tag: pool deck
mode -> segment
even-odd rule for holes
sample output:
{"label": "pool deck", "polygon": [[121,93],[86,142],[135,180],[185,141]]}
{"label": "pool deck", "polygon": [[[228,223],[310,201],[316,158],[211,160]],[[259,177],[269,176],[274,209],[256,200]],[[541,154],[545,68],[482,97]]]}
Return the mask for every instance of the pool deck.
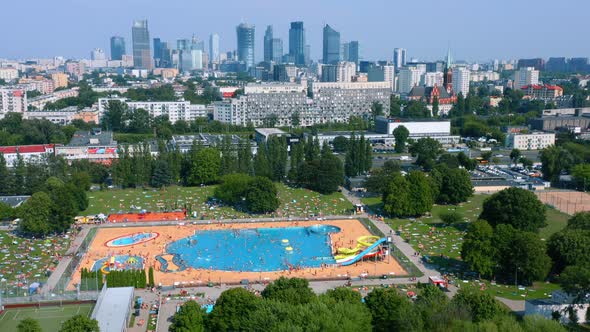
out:
{"label": "pool deck", "polygon": [[[79,268],[91,268],[95,261],[110,255],[137,255],[143,257],[147,268],[154,267],[155,282],[163,285],[184,284],[196,285],[210,282],[217,283],[238,283],[246,278],[251,282],[263,282],[277,279],[282,276],[291,277],[300,277],[312,280],[333,279],[340,279],[349,277],[390,275],[391,276],[406,276],[406,272],[392,256],[382,261],[369,261],[359,262],[349,266],[331,266],[319,268],[304,268],[292,270],[265,272],[248,272],[224,271],[204,269],[189,269],[177,272],[160,272],[160,264],[154,257],[166,254],[166,245],[172,242],[192,235],[197,231],[228,229],[301,227],[319,224],[336,226],[341,228],[341,232],[330,235],[333,245],[332,249],[344,247],[354,247],[358,238],[362,236],[371,235],[359,220],[349,219],[347,220],[302,221],[268,222],[238,223],[217,223],[194,225],[190,224],[171,226],[151,226],[110,228],[103,228],[99,229]],[[157,232],[161,235],[154,240],[136,245],[117,248],[108,247],[104,244],[114,238],[139,232]],[[79,282],[80,274],[76,273],[73,278],[70,285]]]}

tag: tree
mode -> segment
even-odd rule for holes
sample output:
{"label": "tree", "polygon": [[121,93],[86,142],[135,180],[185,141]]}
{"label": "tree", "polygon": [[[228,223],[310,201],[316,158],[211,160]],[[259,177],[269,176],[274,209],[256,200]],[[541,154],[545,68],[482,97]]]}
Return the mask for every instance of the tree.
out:
{"label": "tree", "polygon": [[333,289],[328,290],[323,296],[331,299],[337,302],[341,302],[353,305],[361,303],[362,297],[360,293],[346,287],[338,287]]}
{"label": "tree", "polygon": [[81,315],[77,315],[63,322],[61,327],[60,332],[99,332],[99,328],[97,320],[89,318],[85,316]]}
{"label": "tree", "polygon": [[427,106],[424,102],[415,100],[410,100],[405,107],[403,112],[403,116],[407,118],[415,118],[417,119],[422,118],[426,118],[430,117],[430,111],[427,107]]}
{"label": "tree", "polygon": [[583,191],[587,191],[588,188],[590,188],[590,164],[583,163],[573,166],[571,170],[571,174],[573,178],[576,183],[577,188],[581,188]]}
{"label": "tree", "polygon": [[518,149],[514,148],[510,153],[510,159],[511,159],[513,163],[517,163],[517,162],[521,156],[521,151]]}
{"label": "tree", "polygon": [[411,145],[409,150],[412,155],[417,158],[415,163],[420,166],[427,170],[432,169],[435,161],[442,152],[442,148],[441,144],[437,141],[429,137],[425,138],[422,138],[417,141]]}
{"label": "tree", "polygon": [[300,124],[300,114],[297,112],[296,112],[292,114],[291,119],[291,126],[296,127],[298,127]]}
{"label": "tree", "polygon": [[169,328],[169,331],[174,332],[200,332],[205,331],[204,321],[204,317],[205,313],[198,303],[193,300],[189,300],[182,305],[172,318],[172,323]]}
{"label": "tree", "polygon": [[383,193],[382,198],[384,204],[383,209],[387,214],[394,217],[407,216],[409,215],[411,208],[411,203],[409,197],[409,190],[408,183],[402,175],[398,173],[393,176],[387,185]]}
{"label": "tree", "polygon": [[241,331],[248,330],[250,315],[257,310],[261,304],[261,300],[252,293],[245,289],[241,288],[233,288],[223,292],[218,298],[212,311],[208,316],[206,322],[207,331]]}
{"label": "tree", "polygon": [[483,210],[479,217],[480,219],[487,220],[491,225],[495,227],[500,224],[507,224],[511,225],[517,229],[525,231],[536,232],[541,228],[545,226],[545,207],[535,194],[529,191],[523,189],[512,187],[501,191],[492,195],[484,201]]}
{"label": "tree", "polygon": [[495,257],[496,254],[495,249],[492,243],[493,235],[493,229],[485,220],[479,220],[469,225],[461,248],[461,257],[469,266],[471,270],[476,271],[482,275],[488,277],[492,276],[496,264]]}
{"label": "tree", "polygon": [[551,260],[547,254],[545,242],[541,240],[537,234],[530,232],[517,230],[511,224],[501,224],[496,227],[494,234],[493,245],[497,251],[497,263],[499,271],[508,279],[513,279],[524,284],[530,284],[535,280],[543,280],[547,275],[551,266]]}
{"label": "tree", "polygon": [[588,295],[590,292],[590,268],[587,261],[585,265],[573,265],[565,268],[559,277],[559,283],[563,290],[574,297],[574,303],[586,303],[590,302]]}
{"label": "tree", "polygon": [[250,183],[253,178],[245,174],[230,174],[222,177],[221,180],[221,184],[215,189],[214,196],[229,205],[233,205],[241,203],[245,199],[245,195],[249,188]]}
{"label": "tree", "polygon": [[541,151],[540,155],[540,159],[542,163],[542,168],[543,178],[554,183],[558,182],[561,172],[568,170],[572,165],[574,161],[574,158],[570,152],[562,147],[555,146],[551,146]]}
{"label": "tree", "polygon": [[432,114],[434,117],[438,116],[439,110],[439,100],[437,96],[436,95],[433,99],[432,106]]}
{"label": "tree", "polygon": [[44,192],[37,192],[20,207],[18,211],[18,215],[21,220],[19,225],[19,229],[22,233],[38,237],[42,237],[47,235],[53,231],[53,228],[49,221],[51,214],[52,201],[48,194]]}
{"label": "tree", "polygon": [[393,94],[390,97],[390,105],[389,116],[392,117],[400,117],[401,115],[401,102],[400,98]]}
{"label": "tree", "polygon": [[261,294],[264,299],[274,300],[291,304],[296,305],[309,303],[314,300],[316,296],[312,289],[309,286],[309,282],[307,279],[297,278],[290,278],[280,277],[280,278],[268,284]]}
{"label": "tree", "polygon": [[409,187],[408,197],[411,203],[410,206],[409,214],[417,216],[422,215],[431,210],[433,205],[433,195],[432,195],[430,183],[424,174],[419,171],[412,171],[405,177]]}
{"label": "tree", "polygon": [[368,191],[374,193],[382,194],[387,186],[392,176],[399,173],[401,170],[401,166],[398,161],[387,160],[384,164],[382,168],[372,171],[372,172],[365,182],[365,186]]}
{"label": "tree", "polygon": [[450,302],[459,307],[467,308],[471,314],[474,322],[479,322],[487,320],[491,320],[505,313],[505,311],[499,302],[490,295],[490,294],[476,290],[472,288],[461,288]]}
{"label": "tree", "polygon": [[395,152],[400,153],[404,152],[406,143],[409,136],[409,131],[405,126],[401,125],[400,125],[393,130],[393,134],[395,139]]}
{"label": "tree", "polygon": [[253,213],[266,213],[273,212],[280,206],[280,202],[277,196],[278,191],[275,184],[268,178],[256,176],[250,181],[245,197],[245,205],[248,210]]}
{"label": "tree", "polygon": [[440,219],[446,224],[451,225],[459,223],[464,220],[463,219],[463,215],[455,210],[451,210],[453,211],[444,211],[439,214]]}
{"label": "tree", "polygon": [[254,158],[253,164],[254,174],[257,176],[261,176],[269,178],[272,178],[272,169],[269,160],[267,156],[268,152],[267,151],[267,144],[261,144],[258,149],[256,154]]}
{"label": "tree", "polygon": [[211,148],[203,148],[196,153],[195,160],[192,161],[191,169],[188,180],[190,185],[210,184],[218,181],[221,164],[221,158],[218,150]]}
{"label": "tree", "polygon": [[433,190],[436,202],[440,204],[456,204],[467,201],[467,199],[473,195],[473,188],[469,174],[465,169],[455,168],[449,169],[445,164],[438,164],[431,173],[431,177],[433,184]]}
{"label": "tree", "polygon": [[412,306],[408,299],[400,295],[395,288],[376,288],[365,297],[365,302],[371,313],[373,326],[373,331],[379,332],[382,331],[421,331],[423,324],[422,320],[419,314]]}
{"label": "tree", "polygon": [[523,330],[526,332],[564,332],[569,331],[558,322],[553,320],[547,319],[539,315],[525,315],[523,319]]}
{"label": "tree", "polygon": [[576,265],[590,262],[590,230],[570,229],[568,228],[552,235],[548,243],[548,255],[552,258],[556,272],[560,272],[566,267],[570,265]]}
{"label": "tree", "polygon": [[590,212],[578,212],[572,217],[568,220],[567,229],[576,230],[585,230],[590,231]]}
{"label": "tree", "polygon": [[17,326],[17,331],[20,332],[42,332],[42,329],[40,324],[38,320],[31,318],[25,318],[21,320]]}
{"label": "tree", "polygon": [[172,182],[172,174],[170,168],[169,163],[163,160],[157,160],[154,164],[150,181],[150,184],[152,187],[159,188],[170,185]]}
{"label": "tree", "polygon": [[332,143],[334,152],[336,152],[341,153],[346,151],[348,147],[348,140],[346,137],[342,136],[338,136],[336,137],[335,137]]}
{"label": "tree", "polygon": [[9,195],[13,193],[13,178],[6,164],[6,161],[3,154],[1,152],[0,154],[0,194],[5,195]]}

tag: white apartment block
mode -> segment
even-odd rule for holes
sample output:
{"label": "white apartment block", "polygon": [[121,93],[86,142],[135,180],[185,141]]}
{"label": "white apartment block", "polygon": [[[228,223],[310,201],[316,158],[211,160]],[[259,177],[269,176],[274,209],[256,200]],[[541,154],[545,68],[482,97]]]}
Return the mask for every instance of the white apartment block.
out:
{"label": "white apartment block", "polygon": [[24,113],[27,109],[27,102],[26,91],[19,89],[0,89],[0,119],[4,118],[7,113],[10,112]]}
{"label": "white apartment block", "polygon": [[395,67],[396,66],[390,65],[385,65],[384,67],[383,65],[384,79],[385,82],[389,82],[391,87],[391,91],[395,91],[396,86]]}
{"label": "white apartment block", "polygon": [[514,72],[514,76],[513,89],[519,89],[527,85],[535,85],[539,84],[539,71],[534,69],[534,67],[528,67],[524,68],[520,68]]}
{"label": "white apartment block", "polygon": [[169,121],[172,123],[181,120],[189,122],[197,119],[198,118],[207,117],[207,109],[206,105],[195,104],[191,104],[187,101],[172,101],[162,102],[158,101],[154,102],[143,101],[133,102],[123,98],[100,98],[98,102],[100,116],[102,116],[107,109],[110,101],[114,101],[116,100],[126,104],[129,110],[145,109],[151,117],[168,116]]}
{"label": "white apartment block", "polygon": [[352,77],[356,75],[356,63],[352,62],[339,62],[336,69],[336,78],[337,82],[350,82],[352,81]]}
{"label": "white apartment block", "polygon": [[467,96],[469,92],[470,80],[470,70],[465,67],[455,67],[452,72],[453,88],[454,92],[458,95],[460,92],[463,96]]}
{"label": "white apartment block", "polygon": [[541,150],[555,144],[555,133],[551,133],[535,132],[536,133],[524,134],[511,134],[507,135],[506,140],[506,147],[515,149],[524,150]]}
{"label": "white apartment block", "polygon": [[428,72],[423,75],[422,80],[422,85],[426,86],[427,87],[434,87],[435,85],[439,87],[442,87],[444,82],[444,74],[441,72]]}
{"label": "white apartment block", "polygon": [[[371,104],[376,101],[381,103],[385,109],[389,109],[389,100],[391,93],[391,87],[390,82],[311,82],[308,87],[303,84],[253,84],[245,87],[245,94],[237,98],[229,99],[214,104],[214,119],[219,121],[236,125],[246,125],[251,123],[255,126],[262,126],[268,124],[269,119],[275,119],[275,126],[290,126],[294,116],[299,116],[300,126],[308,126],[320,123],[348,121],[351,116],[365,116],[371,113]],[[313,98],[307,97],[308,88]]]}
{"label": "white apartment block", "polygon": [[10,81],[18,79],[19,75],[19,73],[17,69],[15,68],[0,68],[0,79],[7,81]]}
{"label": "white apartment block", "polygon": [[414,86],[420,85],[422,71],[415,67],[408,67],[400,69],[398,77],[398,92],[401,94],[408,94]]}
{"label": "white apartment block", "polygon": [[474,72],[472,71],[470,75],[470,81],[473,82],[494,81],[496,81],[500,80],[500,74],[496,72],[490,71],[478,71]]}

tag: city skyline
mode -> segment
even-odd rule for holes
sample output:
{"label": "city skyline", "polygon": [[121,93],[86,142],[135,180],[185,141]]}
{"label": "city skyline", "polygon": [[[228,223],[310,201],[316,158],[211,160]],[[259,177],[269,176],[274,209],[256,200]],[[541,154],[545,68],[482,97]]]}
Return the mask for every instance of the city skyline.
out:
{"label": "city skyline", "polygon": [[[208,4],[198,4],[199,10],[192,10],[198,5],[177,1],[168,4],[171,15],[162,15],[162,3],[150,1],[136,7],[133,0],[123,4],[110,0],[99,3],[71,3],[66,0],[57,0],[50,3],[53,8],[63,4],[70,9],[65,11],[41,10],[31,12],[31,20],[44,21],[41,15],[51,11],[55,23],[42,29],[24,29],[18,34],[3,34],[0,38],[1,45],[7,45],[0,57],[13,58],[34,58],[60,56],[71,58],[86,58],[90,50],[97,48],[108,50],[110,36],[123,36],[131,46],[130,25],[134,20],[147,19],[150,25],[150,34],[171,42],[193,33],[205,41],[214,31],[220,35],[220,52],[234,50],[236,43],[235,27],[243,22],[260,27],[256,32],[256,61],[262,61],[264,26],[273,25],[275,37],[287,42],[290,22],[301,21],[305,24],[307,44],[311,45],[311,57],[316,61],[322,59],[322,29],[325,24],[337,27],[343,41],[357,39],[362,46],[361,58],[369,60],[391,59],[394,47],[402,47],[408,50],[408,58],[432,60],[442,57],[450,44],[458,60],[481,61],[497,58],[502,59],[560,56],[590,56],[590,46],[586,43],[572,43],[571,32],[585,29],[584,16],[590,8],[590,2],[574,1],[578,9],[574,11],[549,11],[548,0],[537,1],[534,5],[504,0],[496,1],[494,6],[480,6],[464,0],[442,2],[398,3],[394,4],[382,1],[370,1],[362,6],[343,6],[335,1],[286,3],[276,3],[269,0],[250,1],[246,3],[229,0],[228,7],[235,9],[229,12]],[[9,15],[0,24],[0,28],[8,30],[10,26],[21,25],[14,15]],[[25,9],[23,3],[9,2],[3,8],[8,12],[12,10],[19,12]],[[26,5],[41,8],[49,4],[34,0]],[[315,11],[331,15],[312,15],[308,9],[312,5]],[[569,25],[541,24],[536,22],[565,22]],[[441,24],[448,33],[440,35]],[[114,12],[110,9],[116,2],[118,11]],[[208,13],[196,18],[194,12]],[[532,35],[518,32],[536,30]],[[72,17],[67,13],[76,11],[77,15]],[[436,32],[437,39],[428,39]],[[394,13],[416,13],[415,15],[397,14]],[[63,35],[70,35],[74,43]],[[109,25],[103,24],[107,17]],[[70,29],[77,25],[80,29]]]}

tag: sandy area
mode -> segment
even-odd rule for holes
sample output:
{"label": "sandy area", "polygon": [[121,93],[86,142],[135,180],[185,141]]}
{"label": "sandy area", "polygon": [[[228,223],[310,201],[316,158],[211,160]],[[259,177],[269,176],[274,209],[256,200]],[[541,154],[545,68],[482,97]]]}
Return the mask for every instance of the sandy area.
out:
{"label": "sandy area", "polygon": [[[319,268],[308,268],[289,271],[263,272],[242,272],[201,269],[189,269],[177,272],[160,272],[160,264],[154,256],[165,254],[165,248],[168,243],[193,235],[197,231],[221,229],[264,228],[307,226],[315,224],[327,224],[336,226],[341,228],[341,232],[331,235],[334,248],[355,246],[357,238],[370,234],[358,220],[331,220],[326,221],[291,222],[214,224],[204,225],[163,226],[104,228],[99,229],[87,253],[81,263],[80,268],[91,268],[95,261],[110,255],[130,254],[144,257],[146,269],[150,266],[154,267],[155,282],[164,285],[171,285],[175,283],[186,284],[226,283],[239,282],[245,278],[252,282],[273,280],[282,276],[314,279],[356,277],[363,275],[381,276],[385,274],[390,275],[402,276],[407,274],[392,256],[382,261],[369,261],[359,262],[350,266],[335,266]],[[106,242],[117,237],[133,234],[139,232],[158,232],[160,236],[148,242],[132,246],[113,248],[105,246]],[[70,285],[79,282],[80,274],[76,273]]]}

